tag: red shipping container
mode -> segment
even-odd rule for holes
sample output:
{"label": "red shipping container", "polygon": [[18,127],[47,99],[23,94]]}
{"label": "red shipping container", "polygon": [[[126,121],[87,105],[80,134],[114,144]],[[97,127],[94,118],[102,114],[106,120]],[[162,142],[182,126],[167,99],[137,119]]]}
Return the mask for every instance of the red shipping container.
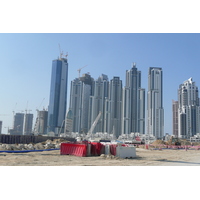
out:
{"label": "red shipping container", "polygon": [[91,155],[96,156],[100,156],[103,152],[104,154],[105,149],[104,151],[104,145],[98,142],[92,142],[90,143],[91,145]]}
{"label": "red shipping container", "polygon": [[60,154],[63,155],[73,155],[82,157],[86,157],[87,155],[87,146],[86,144],[82,144],[68,143],[61,143],[60,150]]}
{"label": "red shipping container", "polygon": [[111,144],[110,147],[110,153],[115,156],[116,156],[116,149],[117,145],[115,144]]}

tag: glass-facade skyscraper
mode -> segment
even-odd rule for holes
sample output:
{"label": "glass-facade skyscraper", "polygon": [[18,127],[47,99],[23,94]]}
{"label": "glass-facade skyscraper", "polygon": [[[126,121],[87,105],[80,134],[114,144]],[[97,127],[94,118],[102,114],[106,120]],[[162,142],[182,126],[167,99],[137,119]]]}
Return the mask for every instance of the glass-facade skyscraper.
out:
{"label": "glass-facade skyscraper", "polygon": [[104,132],[111,133],[117,138],[121,135],[121,131],[122,119],[121,121],[122,115],[122,80],[120,80],[120,77],[113,77],[113,79],[109,81],[109,85],[108,96],[105,101],[105,110],[104,117],[105,121],[104,126]]}
{"label": "glass-facade skyscraper", "polygon": [[64,131],[64,126],[63,121],[64,123],[66,112],[67,96],[67,92],[68,72],[68,62],[67,57],[63,58],[61,55],[58,59],[52,61],[52,70],[51,79],[50,94],[48,112],[48,132],[53,132],[57,135],[61,130],[62,127]]}
{"label": "glass-facade skyscraper", "polygon": [[147,116],[148,114],[147,123],[147,134],[155,136],[158,139],[162,139],[164,135],[164,118],[163,99],[163,75],[162,68],[155,67],[151,67],[149,68],[148,79],[148,87],[147,106]]}
{"label": "glass-facade skyscraper", "polygon": [[140,133],[144,134],[145,132],[145,89],[141,88],[141,71],[138,71],[134,62],[131,69],[126,71],[126,85],[123,89],[123,98],[122,125],[122,133],[125,134],[129,134],[133,132],[136,133]]}
{"label": "glass-facade skyscraper", "polygon": [[90,97],[89,116],[89,127],[91,127],[96,118],[101,111],[101,115],[96,126],[93,131],[94,133],[99,132],[104,132],[104,124],[105,118],[104,120],[105,108],[105,103],[107,96],[108,98],[108,93],[109,85],[108,76],[104,74],[102,74],[94,83],[94,94],[91,96]]}
{"label": "glass-facade skyscraper", "polygon": [[70,99],[69,110],[71,110],[72,114],[72,118],[73,122],[72,129],[73,132],[83,133],[87,133],[90,127],[88,126],[89,112],[89,100],[93,90],[93,83],[94,81],[92,77],[88,74],[83,74],[82,77],[78,78],[76,78],[72,81],[71,82]]}
{"label": "glass-facade skyscraper", "polygon": [[173,117],[172,121],[173,127],[173,135],[177,137],[178,137],[178,101],[172,100],[172,111]]}

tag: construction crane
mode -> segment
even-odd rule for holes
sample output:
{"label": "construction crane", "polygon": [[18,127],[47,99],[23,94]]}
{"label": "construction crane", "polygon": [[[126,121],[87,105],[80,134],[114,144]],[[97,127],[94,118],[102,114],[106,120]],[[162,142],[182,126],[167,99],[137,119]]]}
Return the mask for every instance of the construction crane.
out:
{"label": "construction crane", "polygon": [[63,51],[61,51],[60,44],[58,44],[59,46],[60,56],[60,60],[63,56],[63,54],[65,58],[66,57],[67,59],[68,55],[68,52],[64,55]]}
{"label": "construction crane", "polygon": [[101,112],[99,112],[99,113],[92,125],[89,131],[88,132],[87,137],[90,137],[91,136],[94,129],[96,127],[97,123],[99,120],[101,116]]}
{"label": "construction crane", "polygon": [[[25,113],[26,115],[27,113],[30,114],[30,111],[33,111],[31,110],[27,110],[26,108]],[[27,112],[27,111],[28,111],[28,112]]]}
{"label": "construction crane", "polygon": [[82,69],[88,65],[85,65],[85,66],[77,70],[79,74],[79,78],[80,78],[80,74],[81,70]]}

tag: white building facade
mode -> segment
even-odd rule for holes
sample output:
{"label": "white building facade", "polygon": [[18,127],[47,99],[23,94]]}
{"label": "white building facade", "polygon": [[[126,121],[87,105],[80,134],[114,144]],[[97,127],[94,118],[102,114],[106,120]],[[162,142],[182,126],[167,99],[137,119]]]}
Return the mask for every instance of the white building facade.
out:
{"label": "white building facade", "polygon": [[106,99],[108,96],[109,83],[107,75],[103,74],[94,82],[94,93],[91,97],[90,95],[89,118],[89,127],[91,127],[96,118],[101,111],[101,116],[93,132],[95,133],[98,132],[104,132],[104,121],[105,121],[104,117],[105,105]]}
{"label": "white building facade", "polygon": [[73,122],[72,131],[74,132],[83,133],[87,133],[89,128],[88,126],[89,114],[89,101],[90,97],[92,94],[92,90],[93,80],[90,75],[86,74],[83,74],[83,76],[79,78],[77,78],[72,81],[71,82],[70,97],[70,101],[69,110],[71,110],[73,115]]}
{"label": "white building facade", "polygon": [[184,81],[184,83],[179,86],[178,95],[178,105],[179,103],[178,110],[178,121],[179,127],[178,136],[181,138],[189,138],[195,135],[200,132],[200,112],[199,99],[199,95],[198,88],[193,81],[192,78],[187,79],[189,80]]}

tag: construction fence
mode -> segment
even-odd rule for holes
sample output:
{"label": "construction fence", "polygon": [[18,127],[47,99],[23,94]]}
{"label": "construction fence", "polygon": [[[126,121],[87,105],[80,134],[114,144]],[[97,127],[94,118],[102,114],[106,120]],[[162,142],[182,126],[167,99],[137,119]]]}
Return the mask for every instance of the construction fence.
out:
{"label": "construction fence", "polygon": [[[0,134],[0,143],[11,144],[21,144],[38,143],[43,142],[47,140],[61,139],[61,138],[61,137],[42,136],[26,135],[12,135]],[[77,141],[73,138],[66,137],[62,137],[63,140],[64,139],[71,142],[73,142]]]}

